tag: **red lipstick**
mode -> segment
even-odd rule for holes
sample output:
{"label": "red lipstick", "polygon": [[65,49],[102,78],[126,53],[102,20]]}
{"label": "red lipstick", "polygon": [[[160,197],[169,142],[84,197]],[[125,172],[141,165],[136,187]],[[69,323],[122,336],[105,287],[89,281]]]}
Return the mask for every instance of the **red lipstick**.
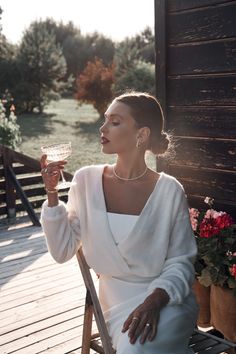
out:
{"label": "red lipstick", "polygon": [[106,144],[110,142],[108,139],[103,136],[101,138],[101,144]]}

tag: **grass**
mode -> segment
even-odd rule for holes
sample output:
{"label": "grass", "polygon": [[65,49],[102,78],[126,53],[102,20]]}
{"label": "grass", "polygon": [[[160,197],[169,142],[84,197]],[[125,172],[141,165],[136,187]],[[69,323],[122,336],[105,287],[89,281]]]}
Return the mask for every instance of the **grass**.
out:
{"label": "grass", "polygon": [[[34,114],[20,115],[18,118],[18,123],[20,126],[22,137],[22,143],[19,150],[24,154],[39,159],[41,155],[40,146],[56,142],[71,141],[72,145],[72,154],[65,169],[73,174],[79,168],[86,165],[105,163],[115,163],[116,155],[106,155],[101,152],[99,128],[100,125],[98,113],[89,105],[78,106],[77,101],[72,99],[62,99],[57,102],[51,102],[49,106],[45,109],[44,115]],[[151,168],[155,168],[155,159],[151,155],[147,155],[147,163]]]}

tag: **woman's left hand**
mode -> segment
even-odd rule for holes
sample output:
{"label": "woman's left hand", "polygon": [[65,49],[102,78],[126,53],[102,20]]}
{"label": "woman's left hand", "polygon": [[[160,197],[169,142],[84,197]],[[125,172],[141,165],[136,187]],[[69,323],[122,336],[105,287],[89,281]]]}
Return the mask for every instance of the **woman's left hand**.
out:
{"label": "woman's left hand", "polygon": [[153,293],[146,298],[144,302],[137,307],[128,317],[123,326],[122,332],[126,332],[128,329],[128,335],[130,338],[130,343],[133,345],[140,336],[140,343],[144,344],[146,340],[152,341],[155,337],[157,333],[157,328],[159,320],[160,314],[161,309],[168,303],[169,297],[165,290],[161,289],[156,289]]}

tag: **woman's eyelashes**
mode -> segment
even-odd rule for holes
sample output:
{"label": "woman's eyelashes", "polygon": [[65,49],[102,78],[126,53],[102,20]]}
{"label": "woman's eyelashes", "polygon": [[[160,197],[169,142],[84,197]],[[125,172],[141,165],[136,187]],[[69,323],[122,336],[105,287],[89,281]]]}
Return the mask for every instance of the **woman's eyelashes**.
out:
{"label": "woman's eyelashes", "polygon": [[114,126],[116,126],[120,125],[120,122],[118,121],[112,121],[114,120],[111,121],[107,119],[105,119],[102,124],[102,126],[103,126],[108,123],[109,123]]}

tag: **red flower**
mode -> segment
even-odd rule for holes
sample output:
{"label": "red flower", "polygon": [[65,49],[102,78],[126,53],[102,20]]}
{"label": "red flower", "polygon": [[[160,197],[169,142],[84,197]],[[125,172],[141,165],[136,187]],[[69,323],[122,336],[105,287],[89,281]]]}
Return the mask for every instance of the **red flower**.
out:
{"label": "red flower", "polygon": [[220,231],[231,226],[233,223],[233,221],[230,215],[224,212],[218,212],[213,209],[209,209],[206,213],[201,223],[199,228],[200,230],[200,237],[210,238],[211,237],[220,233]]}
{"label": "red flower", "polygon": [[236,264],[233,264],[233,266],[229,268],[230,273],[235,279],[236,281]]}
{"label": "red flower", "polygon": [[216,223],[216,219],[211,218],[207,219],[204,218],[201,223],[200,226],[200,237],[210,238],[211,237],[218,234],[219,232],[219,228],[217,224]]}
{"label": "red flower", "polygon": [[218,216],[215,220],[216,220],[216,223],[219,228],[219,229],[223,229],[229,227],[233,224],[233,221],[230,215],[226,213],[222,213],[222,214]]}

